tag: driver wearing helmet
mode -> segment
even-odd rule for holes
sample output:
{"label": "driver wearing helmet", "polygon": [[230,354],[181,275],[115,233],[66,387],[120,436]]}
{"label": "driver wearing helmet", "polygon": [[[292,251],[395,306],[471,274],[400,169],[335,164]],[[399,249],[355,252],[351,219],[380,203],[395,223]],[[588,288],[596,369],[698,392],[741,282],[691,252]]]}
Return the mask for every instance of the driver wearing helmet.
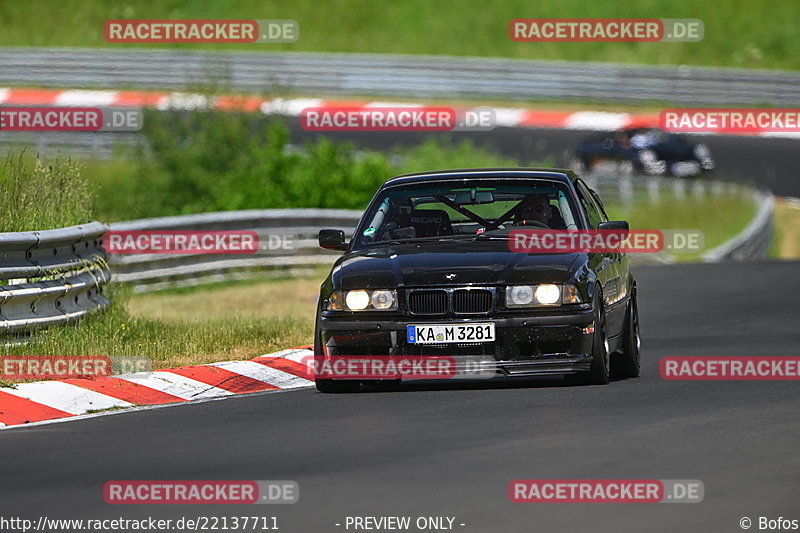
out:
{"label": "driver wearing helmet", "polygon": [[552,209],[547,194],[532,194],[526,196],[517,206],[514,221],[514,225],[542,225],[549,228],[549,222],[553,215]]}

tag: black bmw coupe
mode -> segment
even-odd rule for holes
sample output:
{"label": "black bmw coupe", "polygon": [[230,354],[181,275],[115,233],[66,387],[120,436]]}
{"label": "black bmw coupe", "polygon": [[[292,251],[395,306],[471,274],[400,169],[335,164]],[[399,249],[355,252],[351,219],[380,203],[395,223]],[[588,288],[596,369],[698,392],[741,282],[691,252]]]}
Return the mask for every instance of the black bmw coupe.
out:
{"label": "black bmw coupe", "polygon": [[[322,361],[338,356],[447,356],[457,360],[479,357],[490,364],[492,377],[563,375],[571,383],[606,384],[610,377],[637,377],[640,370],[640,341],[635,282],[625,254],[580,250],[536,252],[514,250],[509,237],[522,228],[530,230],[628,230],[627,222],[608,220],[599,196],[569,169],[494,168],[490,169],[448,170],[401,175],[386,181],[373,198],[348,243],[341,229],[326,229],[319,232],[320,247],[344,251],[321,286],[315,331],[315,358]],[[358,390],[361,380],[316,377],[316,386],[321,392],[345,392]]]}
{"label": "black bmw coupe", "polygon": [[618,163],[618,170],[624,173],[639,173],[645,175],[669,175],[680,178],[694,177],[713,170],[716,165],[707,144],[693,141],[684,136],[653,128],[632,128],[584,140],[577,148],[575,158],[572,164],[574,168],[580,172],[592,171],[604,160]]}

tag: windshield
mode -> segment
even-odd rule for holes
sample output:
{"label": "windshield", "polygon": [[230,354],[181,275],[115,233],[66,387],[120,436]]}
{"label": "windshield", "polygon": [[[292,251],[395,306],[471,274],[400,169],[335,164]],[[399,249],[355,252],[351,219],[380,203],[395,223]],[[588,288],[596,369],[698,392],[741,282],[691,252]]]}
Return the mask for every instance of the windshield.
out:
{"label": "windshield", "polygon": [[496,235],[501,238],[511,229],[579,229],[580,221],[572,196],[566,185],[559,182],[538,179],[509,181],[487,179],[462,181],[444,181],[389,188],[371,204],[355,236],[355,247],[360,248],[392,242],[405,242],[462,238],[467,239],[482,235],[489,237]]}

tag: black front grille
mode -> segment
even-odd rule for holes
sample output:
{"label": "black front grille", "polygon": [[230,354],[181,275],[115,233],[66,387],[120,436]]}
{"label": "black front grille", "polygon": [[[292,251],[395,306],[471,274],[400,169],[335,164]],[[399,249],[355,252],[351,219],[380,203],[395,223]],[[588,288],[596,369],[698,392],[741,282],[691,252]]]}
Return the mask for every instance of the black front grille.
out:
{"label": "black front grille", "polygon": [[468,290],[462,289],[454,291],[453,296],[453,309],[455,313],[461,313],[465,314],[476,313],[486,313],[492,310],[493,296],[492,291],[481,289]]}
{"label": "black front grille", "polygon": [[423,290],[411,292],[409,296],[409,308],[412,314],[445,314],[448,309],[448,295],[446,291],[442,290]]}

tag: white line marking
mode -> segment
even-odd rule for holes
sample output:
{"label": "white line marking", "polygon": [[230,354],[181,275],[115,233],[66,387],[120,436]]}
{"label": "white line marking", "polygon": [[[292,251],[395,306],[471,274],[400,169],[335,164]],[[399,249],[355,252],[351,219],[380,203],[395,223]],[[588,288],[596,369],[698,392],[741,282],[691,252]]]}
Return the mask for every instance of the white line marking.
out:
{"label": "white line marking", "polygon": [[522,117],[526,112],[527,110],[520,108],[493,108],[495,113],[496,121],[496,126],[507,127],[513,127],[519,125]]}
{"label": "white line marking", "polygon": [[170,94],[165,98],[159,101],[155,108],[160,110],[171,109],[185,110],[206,109],[210,109],[214,107],[214,99],[200,94],[176,92]]}
{"label": "white line marking", "polygon": [[[211,365],[217,367],[275,386],[285,387],[279,383],[286,383],[287,379],[273,371],[283,374],[289,374],[252,361],[232,361],[227,362],[215,363]],[[302,385],[301,381],[291,387],[294,388],[301,386],[310,386],[314,382],[294,376],[294,380],[301,380],[307,384]]]}
{"label": "white line marking", "polygon": [[290,350],[286,350],[273,354],[269,354],[263,357],[280,357],[288,359],[302,364],[306,364],[309,358],[313,358],[313,350],[303,349],[292,349]]}
{"label": "white line marking", "polygon": [[283,389],[288,389],[309,387],[315,383],[313,381],[264,365],[260,365],[266,370],[264,380],[268,383]]}
{"label": "white line marking", "polygon": [[766,137],[789,138],[800,138],[800,132],[762,132],[759,136]]}
{"label": "white line marking", "polygon": [[302,387],[297,389],[287,390],[278,389],[262,391],[246,394],[237,394],[233,396],[223,396],[210,398],[206,398],[184,402],[178,402],[174,403],[138,406],[134,406],[126,409],[104,411],[97,413],[91,413],[41,421],[24,424],[12,425],[0,428],[0,431],[5,431],[20,430],[31,427],[69,422],[105,416],[124,414],[133,412],[184,406],[209,402],[231,400],[246,397],[250,395],[257,395],[288,392],[303,391]]}
{"label": "white line marking", "polygon": [[131,403],[70,384],[58,381],[42,381],[44,382],[25,383],[19,384],[14,388],[3,389],[3,391],[71,414],[83,414],[91,410],[98,410],[116,407],[132,407]]}
{"label": "white line marking", "polygon": [[112,104],[117,95],[116,91],[77,90],[68,90],[59,94],[55,101],[55,105],[66,106],[108,106]]}
{"label": "white line marking", "polygon": [[158,371],[156,372],[148,372],[116,376],[121,379],[157,390],[187,400],[231,395],[235,393],[209,385],[193,379],[166,371]]}
{"label": "white line marking", "polygon": [[262,112],[270,114],[279,114],[293,116],[299,116],[302,110],[311,107],[318,107],[323,103],[323,99],[303,98],[287,99],[277,98],[265,103],[261,106]]}
{"label": "white line marking", "polygon": [[568,129],[603,130],[617,130],[630,122],[630,116],[626,113],[616,113],[587,111],[585,112],[576,112],[567,117],[564,127]]}

